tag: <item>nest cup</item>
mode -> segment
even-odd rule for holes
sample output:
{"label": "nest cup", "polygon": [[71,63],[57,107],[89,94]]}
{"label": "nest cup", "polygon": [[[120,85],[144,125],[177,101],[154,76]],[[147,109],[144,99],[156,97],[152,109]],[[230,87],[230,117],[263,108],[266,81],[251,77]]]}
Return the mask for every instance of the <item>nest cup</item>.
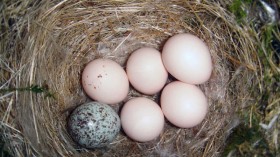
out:
{"label": "nest cup", "polygon": [[[255,69],[259,66],[256,58],[254,44],[248,33],[237,26],[233,18],[219,3],[208,1],[194,1],[190,2],[172,1],[113,1],[77,1],[41,2],[33,6],[35,10],[27,17],[22,17],[27,21],[23,26],[23,38],[17,40],[24,42],[24,47],[20,49],[18,63],[21,68],[17,81],[17,87],[26,87],[34,84],[47,87],[54,97],[45,97],[44,93],[38,94],[31,92],[17,92],[16,119],[20,132],[5,130],[11,134],[19,134],[22,140],[17,145],[10,148],[12,152],[20,156],[122,156],[221,156],[225,143],[226,138],[238,120],[235,115],[236,111],[250,100],[244,99],[250,86],[255,79]],[[81,84],[81,73],[87,63],[97,58],[107,58],[115,61],[124,67],[129,56],[134,50],[146,46],[155,48],[161,51],[164,44],[168,38],[179,33],[191,33],[202,39],[209,47],[214,67],[212,75],[208,82],[200,86],[209,100],[209,111],[204,121],[198,126],[188,129],[180,129],[166,122],[164,130],[158,138],[151,142],[139,143],[131,140],[122,131],[118,136],[108,147],[94,150],[84,149],[74,143],[67,132],[66,124],[68,116],[75,107],[90,100],[83,91]],[[131,87],[128,98],[143,96]],[[123,102],[113,107],[117,112],[122,107]],[[158,102],[159,95],[147,96]]]}

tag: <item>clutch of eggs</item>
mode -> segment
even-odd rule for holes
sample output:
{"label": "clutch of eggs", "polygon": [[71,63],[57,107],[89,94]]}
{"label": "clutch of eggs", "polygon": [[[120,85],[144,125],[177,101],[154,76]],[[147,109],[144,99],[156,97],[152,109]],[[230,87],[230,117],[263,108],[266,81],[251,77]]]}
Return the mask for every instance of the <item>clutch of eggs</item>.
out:
{"label": "clutch of eggs", "polygon": [[178,80],[167,85],[162,92],[160,101],[163,112],[166,118],[175,125],[182,128],[189,128],[197,125],[205,118],[208,108],[207,99],[201,90],[194,85],[204,83],[210,78],[212,71],[212,63],[209,50],[206,44],[201,39],[191,34],[183,33],[175,35],[169,39],[167,41],[164,45],[161,56],[160,57],[160,52],[152,48],[146,48],[148,47],[141,48],[132,53],[127,62],[126,70],[130,82],[135,89],[145,94],[154,94],[161,90],[165,84],[169,73]]}
{"label": "clutch of eggs", "polygon": [[[126,67],[126,71],[114,61],[107,59],[96,59],[89,63],[85,68],[82,75],[82,84],[84,89],[88,96],[94,100],[99,102],[113,105],[123,101],[127,96],[129,89],[129,83],[137,90],[142,93],[148,95],[152,95],[162,91],[160,102],[160,106],[153,101],[143,97],[131,99],[124,104],[121,113],[121,125],[125,133],[132,139],[136,141],[143,142],[152,140],[159,136],[163,129],[164,125],[164,115],[169,122],[180,128],[188,128],[193,127],[202,122],[206,115],[208,110],[208,104],[204,93],[195,85],[204,83],[210,78],[212,71],[212,63],[210,53],[206,44],[200,39],[192,34],[182,33],[173,36],[165,43],[161,54],[157,49],[145,47],[139,49],[133,52],[128,59]],[[166,85],[169,72],[177,80]]]}

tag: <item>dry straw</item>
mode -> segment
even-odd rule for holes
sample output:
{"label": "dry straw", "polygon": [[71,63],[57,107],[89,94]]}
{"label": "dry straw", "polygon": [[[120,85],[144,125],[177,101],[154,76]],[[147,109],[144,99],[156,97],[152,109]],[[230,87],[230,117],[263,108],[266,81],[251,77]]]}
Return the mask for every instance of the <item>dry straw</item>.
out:
{"label": "dry straw", "polygon": [[[249,90],[260,83],[259,72],[261,68],[256,48],[257,43],[248,30],[238,26],[233,17],[224,8],[226,2],[200,1],[153,1],[149,0],[131,1],[118,0],[102,1],[71,0],[55,1],[30,1],[7,1],[3,3],[6,13],[2,13],[2,18],[8,18],[5,23],[7,30],[3,30],[1,38],[1,57],[1,89],[8,88],[19,88],[23,90],[11,91],[1,95],[1,132],[6,144],[6,148],[15,156],[146,156],[220,156],[223,151],[226,139],[232,130],[239,122],[236,113],[239,109],[255,101]],[[152,47],[161,50],[164,43],[170,36],[184,32],[195,34],[205,41],[209,47],[214,65],[214,69],[211,79],[200,87],[206,94],[209,100],[210,110],[205,120],[199,126],[189,129],[179,129],[166,122],[164,131],[156,140],[145,143],[132,142],[122,131],[118,136],[107,148],[96,150],[86,150],[76,145],[69,136],[65,126],[67,117],[72,109],[78,105],[90,100],[82,90],[80,81],[81,73],[86,63],[97,58],[108,58],[120,63],[125,69],[125,63],[129,55],[135,50],[144,46]],[[140,96],[141,94],[132,89],[128,98]],[[120,103],[114,107],[117,111],[124,103]],[[158,102],[158,95],[149,97]]]}

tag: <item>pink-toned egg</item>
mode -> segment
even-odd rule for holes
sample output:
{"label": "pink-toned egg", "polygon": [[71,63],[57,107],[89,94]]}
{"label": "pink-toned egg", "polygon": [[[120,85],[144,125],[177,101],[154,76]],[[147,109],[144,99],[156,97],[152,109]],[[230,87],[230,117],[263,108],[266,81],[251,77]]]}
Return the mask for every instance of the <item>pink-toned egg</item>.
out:
{"label": "pink-toned egg", "polygon": [[202,40],[195,36],[187,33],[184,33],[175,35],[169,39],[165,44],[163,48],[162,54],[162,58],[164,65],[168,72],[172,75],[177,79],[183,82],[191,84],[201,84],[205,82],[210,78],[212,70],[212,63],[210,54],[207,46]]}
{"label": "pink-toned egg", "polygon": [[193,127],[197,125],[202,122],[206,115],[208,110],[208,105],[207,100],[204,94],[199,88],[194,85],[187,84],[179,81],[175,81],[170,83],[163,89],[161,97],[161,107],[163,112],[165,116],[170,122],[176,126],[183,128],[188,128]]}
{"label": "pink-toned egg", "polygon": [[126,71],[130,82],[135,89],[145,94],[151,95],[156,93],[160,91],[163,87],[167,81],[168,73],[165,68],[162,62],[161,53],[157,50],[153,48],[144,47],[139,49],[132,53],[127,62]]}
{"label": "pink-toned egg", "polygon": [[111,104],[115,104],[120,102],[126,98],[129,90],[129,82],[126,74],[123,68],[117,63],[111,60],[107,59],[96,59],[87,64],[82,74],[82,82],[83,88],[87,94],[87,95],[93,99],[102,103]]}
{"label": "pink-toned egg", "polygon": [[160,107],[153,101],[147,98],[142,97],[138,97],[130,100],[126,103],[122,109],[121,114],[121,124],[123,129],[128,136],[134,140],[141,142],[145,142],[150,141],[158,137],[163,129],[164,125],[164,116],[162,112]]}

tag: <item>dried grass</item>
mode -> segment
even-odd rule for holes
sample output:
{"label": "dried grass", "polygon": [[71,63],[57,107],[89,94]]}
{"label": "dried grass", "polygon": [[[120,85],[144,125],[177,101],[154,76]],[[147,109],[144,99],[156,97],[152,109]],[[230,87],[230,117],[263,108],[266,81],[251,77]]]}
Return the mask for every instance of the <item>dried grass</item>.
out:
{"label": "dried grass", "polygon": [[[10,91],[0,96],[1,107],[0,111],[1,119],[0,129],[11,153],[16,156],[134,156],[221,156],[227,138],[231,131],[239,122],[236,112],[242,108],[247,107],[256,102],[251,92],[253,87],[262,87],[262,68],[258,56],[256,47],[258,43],[249,28],[238,26],[232,15],[223,8],[225,2],[199,1],[151,1],[147,0],[133,1],[111,0],[106,2],[100,1],[73,0],[53,1],[5,1],[1,4],[5,9],[2,13],[3,23],[1,35],[1,77],[1,89],[27,87],[34,85],[39,85],[54,93],[55,98],[51,97],[45,97],[44,93],[37,94],[31,91]],[[96,58],[109,58],[116,61],[125,68],[125,63],[128,57],[134,50],[144,46],[149,46],[161,50],[164,43],[170,36],[183,32],[188,32],[196,35],[203,39],[209,46],[214,65],[214,70],[210,81],[200,86],[206,94],[209,100],[210,110],[205,120],[199,126],[189,129],[179,129],[167,123],[163,132],[158,139],[145,143],[139,143],[129,140],[122,131],[115,141],[107,148],[99,150],[90,150],[82,149],[74,143],[68,135],[65,126],[67,116],[74,107],[89,100],[81,88],[80,79],[81,73],[86,63]],[[141,94],[132,89],[128,98],[140,96]],[[158,102],[158,94],[150,97]],[[118,110],[124,103],[119,103],[114,109]]]}

